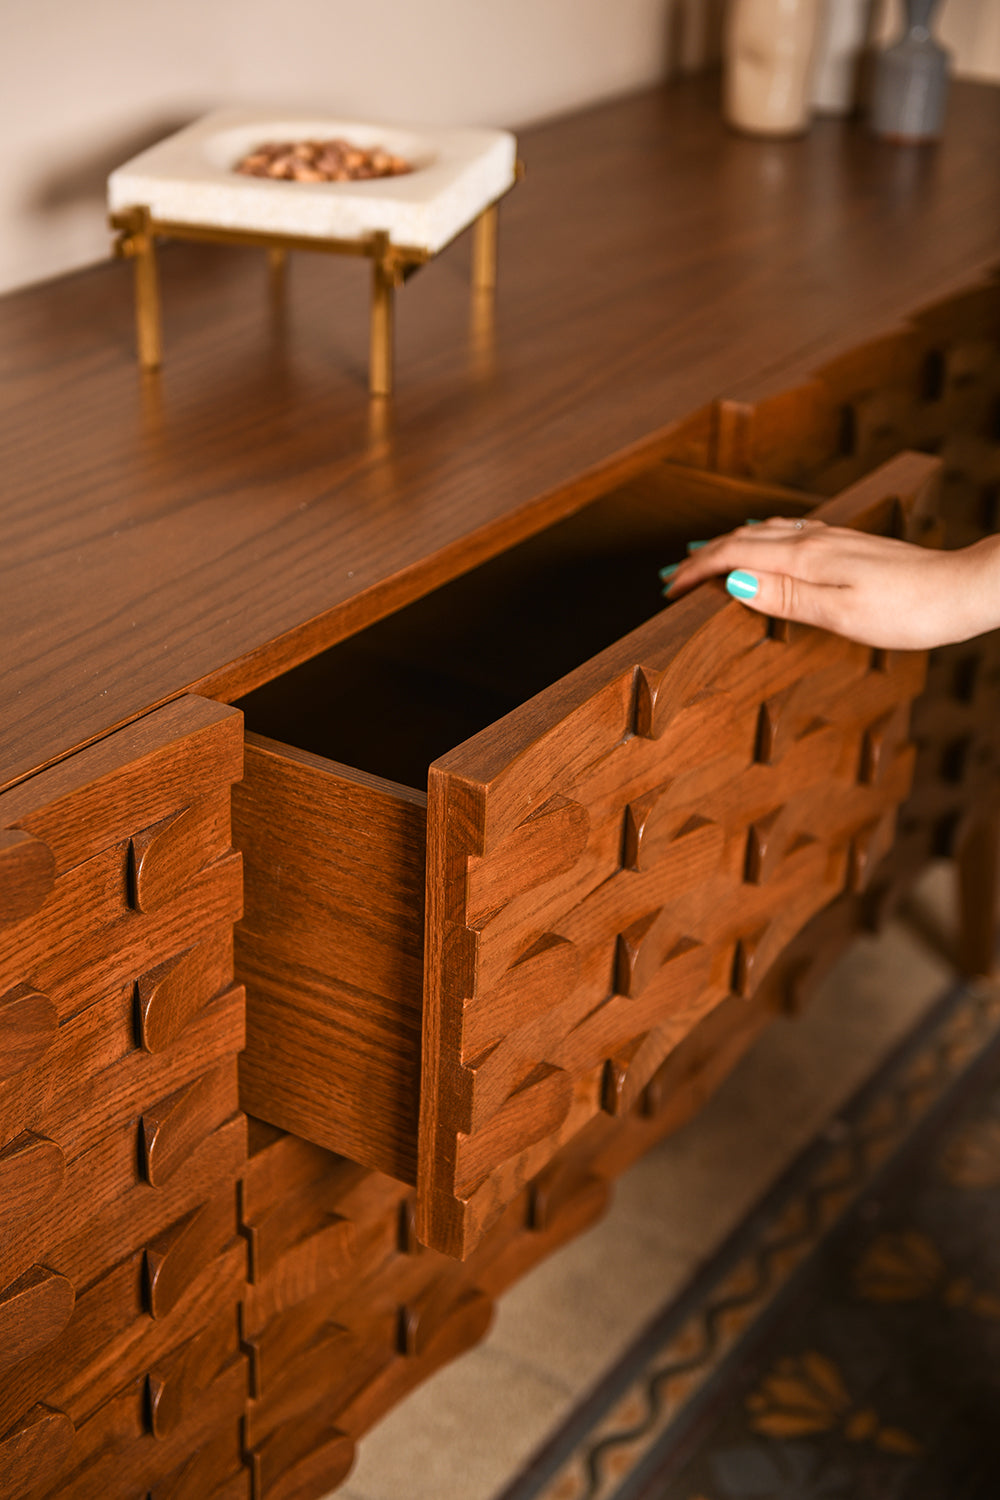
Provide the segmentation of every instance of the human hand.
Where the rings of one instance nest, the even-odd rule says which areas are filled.
[[[699,547],[684,561],[660,573],[667,583],[664,593],[673,602],[709,577],[725,574],[727,590],[746,605],[768,615],[822,627],[866,645],[889,649],[920,649],[965,640],[1000,625],[1000,536],[993,536],[958,551],[938,551],[817,521],[776,517],[760,523],[750,523]]]

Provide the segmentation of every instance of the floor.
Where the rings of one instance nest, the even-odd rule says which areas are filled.
[[[876,938],[859,939],[828,977],[805,1015],[775,1023],[697,1118],[642,1159],[617,1185],[611,1209],[599,1224],[545,1262],[504,1296],[488,1339],[419,1388],[365,1438],[348,1484],[336,1492],[341,1500],[493,1500],[649,1320],[684,1283],[799,1150],[806,1144],[954,978],[952,969],[910,922],[895,920]],[[947,930],[952,902],[950,869],[932,868],[920,885],[918,906]]]

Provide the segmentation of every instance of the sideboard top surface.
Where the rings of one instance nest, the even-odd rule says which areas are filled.
[[[859,124],[820,120],[804,140],[766,143],[732,135],[719,120],[717,79],[706,77],[670,84],[522,132],[526,177],[501,208],[500,280],[493,323],[468,290],[468,243],[457,242],[397,296],[397,393],[388,403],[367,397],[367,264],[317,255],[293,256],[283,297],[274,295],[261,252],[176,244],[161,253],[166,363],[159,374],[142,376],[135,361],[130,268],[112,262],[0,299],[0,724],[0,788],[191,687],[230,699],[569,512],[659,455],[676,424],[719,396],[803,377],[823,359],[875,336],[926,304],[992,274],[1000,260],[1000,88],[966,83],[954,86],[945,140],[936,148],[903,149],[873,141]]]

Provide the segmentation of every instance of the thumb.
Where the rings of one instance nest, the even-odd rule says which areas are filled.
[[[752,609],[774,617],[833,630],[843,629],[844,595],[850,591],[839,586],[810,583],[786,574],[756,572],[740,569],[728,573],[725,584],[728,593]]]

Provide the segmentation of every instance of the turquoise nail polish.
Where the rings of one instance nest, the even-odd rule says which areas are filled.
[[[658,575],[662,582],[672,578],[677,571],[680,565],[678,562],[677,564],[668,565],[661,568]]]
[[[687,543],[687,549],[689,553],[704,547],[708,545],[707,541],[692,541]]]
[[[726,581],[726,590],[736,599],[745,600],[755,598],[759,590],[759,582],[756,576],[746,570],[735,570],[728,575]]]
[[[756,518],[747,518],[744,524],[749,525],[754,525],[763,524],[760,520]]]

